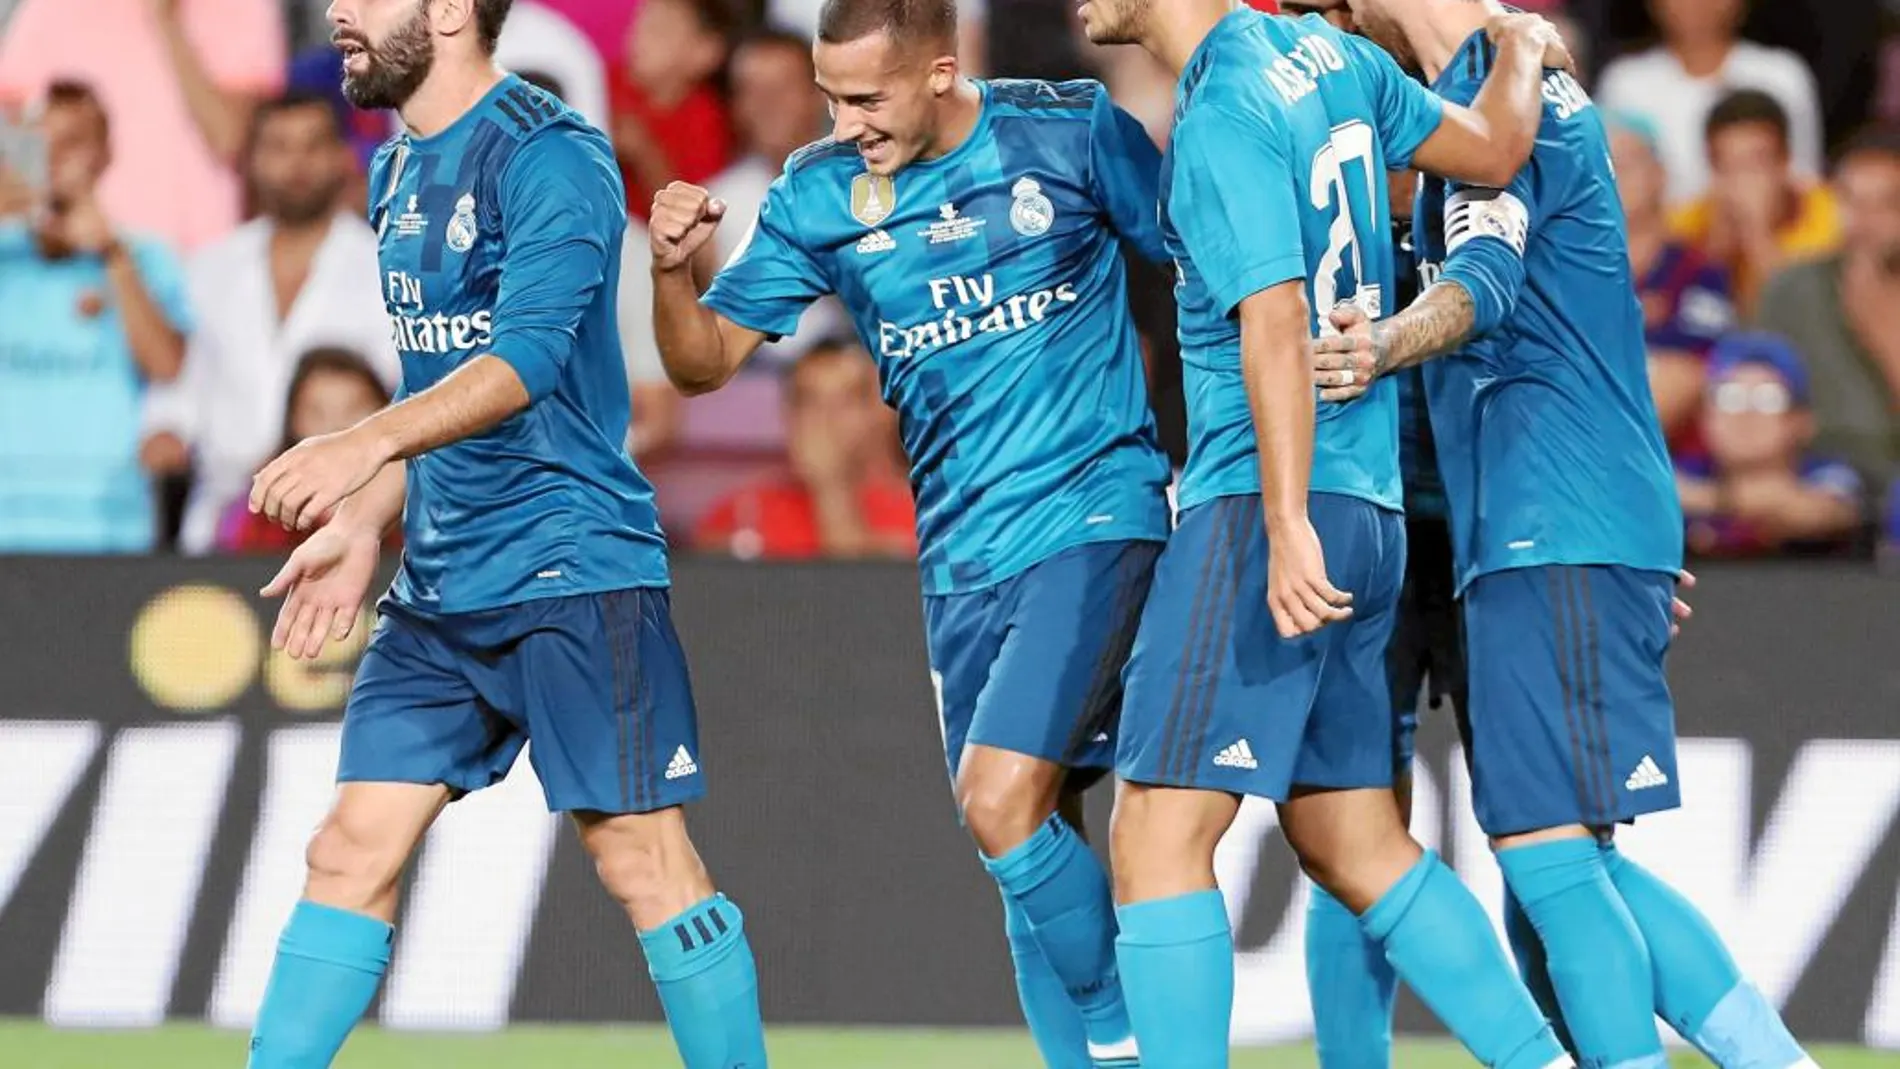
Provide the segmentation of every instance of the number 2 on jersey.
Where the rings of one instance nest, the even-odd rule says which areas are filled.
[[[1328,143],[1316,153],[1312,164],[1310,193],[1312,207],[1319,212],[1333,211],[1329,242],[1313,278],[1313,308],[1322,333],[1332,331],[1325,315],[1343,300],[1358,304],[1374,319],[1379,315],[1377,288],[1365,286],[1365,252],[1355,217],[1353,191],[1348,179],[1348,165],[1358,161],[1365,185],[1365,208],[1370,217],[1378,201],[1377,183],[1383,179],[1376,164],[1376,139],[1371,125],[1355,120],[1333,128]],[[1339,274],[1351,249],[1352,293],[1340,294]]]

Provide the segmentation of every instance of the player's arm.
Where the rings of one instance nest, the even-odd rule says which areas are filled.
[[[343,500],[337,507],[328,526],[366,538],[379,545],[392,527],[400,521],[404,512],[406,489],[406,466],[399,461],[385,464],[363,488]]]
[[[1188,112],[1174,133],[1173,203],[1181,206],[1170,215],[1192,262],[1221,308],[1239,319],[1241,372],[1256,440],[1265,528],[1274,552],[1270,555],[1268,603],[1281,634],[1291,638],[1350,615],[1350,597],[1334,588],[1327,579],[1322,548],[1309,520],[1308,501],[1316,419],[1313,379],[1305,356],[1312,323],[1304,290],[1307,275],[1293,167],[1285,129],[1275,114],[1240,115],[1212,106]]]
[[[1161,158],[1159,150],[1137,119],[1113,103],[1105,87],[1096,95],[1091,113],[1089,179],[1090,190],[1118,235],[1150,262],[1161,264],[1168,260],[1160,229],[1158,211]]]
[[[649,226],[653,257],[653,320],[662,363],[675,386],[688,396],[708,392],[726,384],[763,341],[793,334],[806,307],[833,289],[824,273],[797,236],[790,172],[773,182],[757,217],[728,264],[721,268],[702,299],[693,281],[694,253],[707,242],[725,214],[725,205],[695,186],[675,182],[656,195]]]
[[[1532,155],[1543,114],[1542,84],[1547,67],[1567,68],[1571,61],[1554,27],[1539,17],[1519,14],[1495,17],[1487,28],[1497,48],[1491,71],[1470,107],[1447,101],[1442,106],[1441,119],[1408,157],[1411,167],[1461,181],[1494,186],[1506,185]],[[1428,92],[1407,79],[1411,92]]]
[[[1342,306],[1329,314],[1338,334],[1312,340],[1312,368],[1323,401],[1346,401],[1361,395],[1380,377],[1456,350],[1469,339],[1486,334],[1511,316],[1525,280],[1524,256],[1535,222],[1533,217],[1541,179],[1541,164],[1536,159],[1503,189],[1453,186],[1445,208],[1446,263],[1438,282],[1426,289],[1410,307],[1387,319],[1370,324],[1357,308]]]

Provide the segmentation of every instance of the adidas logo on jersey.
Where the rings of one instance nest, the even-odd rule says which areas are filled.
[[[682,745],[676,751],[665,770],[665,778],[669,781],[697,774],[699,770],[696,763],[686,748]]]
[[[1625,781],[1626,790],[1634,791],[1663,786],[1669,783],[1669,778],[1659,767],[1650,755],[1645,755]]]
[[[1241,739],[1221,750],[1213,759],[1215,766],[1254,770],[1258,769],[1258,762],[1252,752],[1249,742],[1245,739]]]
[[[896,249],[896,241],[886,232],[879,229],[870,231],[862,237],[856,245],[856,252],[863,255],[892,251]]]

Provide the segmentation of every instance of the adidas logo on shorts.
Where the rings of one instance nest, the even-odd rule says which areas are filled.
[[[697,765],[687,749],[682,745],[676,751],[665,770],[665,779],[673,780],[696,774],[699,770]]]
[[[1259,766],[1248,741],[1244,738],[1224,748],[1212,759],[1215,766],[1237,768],[1249,770],[1257,770]]]
[[[1669,778],[1661,770],[1650,755],[1645,755],[1625,781],[1626,790],[1634,791],[1663,786],[1669,783]]]

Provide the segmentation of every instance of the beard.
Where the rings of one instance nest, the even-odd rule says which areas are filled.
[[[1128,45],[1141,43],[1151,17],[1152,0],[1092,0],[1090,19],[1085,22],[1085,34],[1091,43],[1099,45]]]
[[[411,19],[392,31],[382,43],[373,45],[360,37],[353,42],[363,48],[367,69],[361,76],[345,74],[342,86],[345,97],[356,107],[367,110],[399,108],[412,96],[429,74],[435,57],[434,43],[425,10],[420,4]]]

